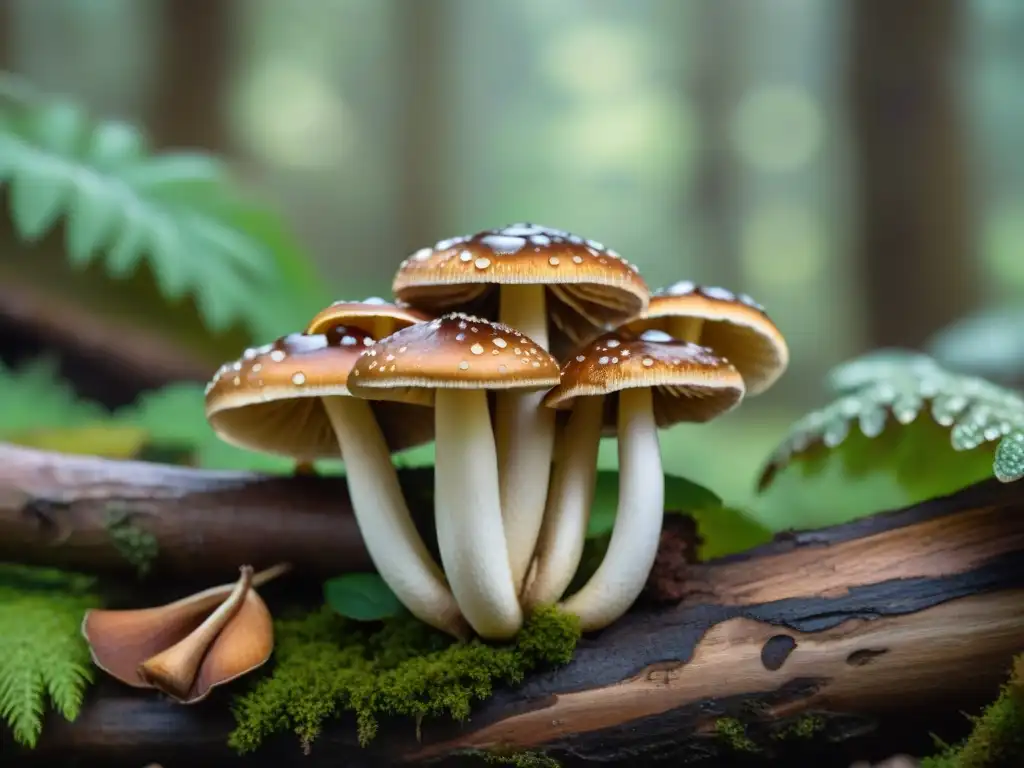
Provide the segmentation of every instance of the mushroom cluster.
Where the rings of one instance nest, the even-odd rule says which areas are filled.
[[[657,431],[672,424],[707,422],[771,386],[789,364],[787,343],[761,306],[748,297],[683,281],[651,294],[637,267],[603,244],[560,230],[524,223],[441,241],[403,260],[393,281],[393,300],[338,301],[315,316],[306,328],[222,365],[207,387],[206,416],[221,439],[240,447],[288,456],[304,467],[319,458],[342,456],[355,516],[374,566],[402,603],[419,619],[458,638],[508,639],[521,628],[525,612],[554,602],[579,617],[584,631],[601,629],[621,617],[639,596],[653,564],[662,525],[665,486]],[[604,562],[578,592],[565,594],[579,566],[594,492],[599,441],[605,435],[617,437],[620,469],[619,509]],[[413,523],[391,459],[392,452],[435,441],[435,522],[441,564],[436,563]]]

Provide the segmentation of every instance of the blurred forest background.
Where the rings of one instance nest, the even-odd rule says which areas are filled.
[[[61,376],[80,397],[107,409],[133,409],[133,422],[172,440],[202,428],[201,384],[225,358],[295,328],[325,300],[388,294],[393,270],[404,256],[443,237],[524,220],[565,228],[608,244],[638,264],[652,288],[684,278],[746,292],[764,304],[791,344],[792,367],[775,389],[713,425],[678,428],[665,437],[669,466],[740,502],[749,497],[757,468],[794,418],[823,402],[822,375],[843,359],[877,347],[924,348],[953,323],[982,310],[1004,317],[950,352],[966,367],[1019,382],[1024,333],[1001,313],[1024,297],[1024,87],[1024,4],[1013,0],[858,0],[519,0],[505,3],[455,0],[0,0],[0,66],[49,94],[65,96],[97,115],[141,126],[156,149],[199,148],[226,158],[244,187],[281,216],[295,236],[287,255],[307,289],[299,304],[256,323],[215,333],[198,322],[195,302],[161,300],[145,267],[115,279],[100,266],[69,267],[60,231],[32,240],[0,217],[0,358],[34,384],[0,391],[0,435],[11,439],[36,422],[62,428],[65,410],[42,397],[42,376]],[[173,382],[195,382],[164,396],[158,419],[134,401]],[[211,451],[201,464],[243,467],[256,459]],[[41,354],[58,367],[40,369]]]

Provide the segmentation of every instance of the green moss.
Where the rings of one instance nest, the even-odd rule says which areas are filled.
[[[132,522],[132,511],[118,505],[109,505],[105,511],[104,526],[118,552],[131,564],[135,567],[140,578],[147,575],[159,552],[157,538]]]
[[[508,766],[512,768],[560,768],[560,763],[555,759],[540,752],[526,751],[505,753],[498,751],[483,753],[482,756],[485,763],[493,765]]]
[[[459,721],[466,719],[474,702],[488,698],[496,684],[517,685],[529,671],[547,665],[565,664],[571,659],[580,635],[578,620],[551,608],[540,609],[530,618],[512,645],[490,645],[477,640],[459,644],[412,618],[397,618],[372,627],[348,621],[325,609],[308,615],[275,622],[275,664],[270,674],[237,700],[234,709],[237,725],[228,743],[241,754],[255,750],[271,733],[293,731],[306,749],[315,740],[326,720],[350,712],[355,714],[360,742],[365,745],[375,737],[380,715],[406,716],[418,723],[425,717],[447,716]]]
[[[808,714],[799,716],[791,723],[772,733],[771,737],[776,740],[801,739],[811,739],[825,729],[826,725],[825,719],[821,715]]]
[[[944,747],[938,755],[922,760],[920,768],[997,768],[1024,765],[1024,654],[1015,661],[1015,671],[1009,683],[1003,687],[997,700],[986,708],[980,717],[974,718],[974,726],[968,738],[961,745]]]
[[[722,717],[715,722],[715,729],[718,736],[725,740],[732,749],[738,752],[759,752],[760,748],[747,734],[745,725],[738,719],[730,717]]]

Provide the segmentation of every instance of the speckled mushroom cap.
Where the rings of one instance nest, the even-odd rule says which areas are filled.
[[[362,352],[375,342],[364,330],[335,325],[324,334],[291,334],[264,346],[247,350],[240,359],[222,366],[206,387],[206,418],[220,438],[231,444],[245,449],[288,456],[301,461],[339,457],[339,449],[335,434],[319,397],[350,394],[348,384],[350,371]],[[397,451],[430,442],[433,438],[433,414],[429,409],[398,403],[373,403],[374,411],[390,450]]]
[[[748,395],[757,395],[770,388],[785,371],[789,361],[789,349],[784,337],[760,304],[746,294],[735,294],[720,287],[701,287],[689,281],[681,281],[653,292],[647,308],[640,316],[624,325],[619,331],[635,333],[650,329],[667,330],[667,319],[674,317],[690,317],[705,320],[698,342],[729,360],[744,377]]]
[[[337,301],[319,312],[310,322],[305,331],[308,334],[322,334],[337,325],[359,329],[376,339],[383,338],[409,325],[430,320],[431,316],[408,307],[399,306],[378,297],[372,297],[359,301]]]
[[[563,365],[560,384],[547,394],[543,405],[560,409],[570,408],[575,398],[585,396],[606,396],[631,388],[652,388],[655,419],[660,428],[683,422],[707,422],[731,410],[741,402],[745,393],[743,378],[731,364],[708,349],[694,344],[676,342],[661,331],[652,330],[643,333],[637,338],[622,337],[614,333],[602,336],[581,350]],[[616,418],[615,399],[609,399],[605,414],[605,427],[614,427]]]
[[[490,318],[497,317],[497,285],[527,284],[544,285],[549,289],[549,312],[555,329],[574,343],[581,343],[643,311],[649,298],[649,291],[636,266],[602,243],[560,230],[528,223],[518,223],[506,227],[448,239],[419,250],[402,263],[394,278],[393,293],[401,301],[427,312],[467,311]]]
[[[349,381],[350,391],[361,397],[429,405],[433,403],[436,389],[536,390],[550,388],[559,382],[558,361],[522,333],[506,325],[461,313],[450,313],[427,323],[410,326],[376,343],[372,348],[365,350],[354,366]]]

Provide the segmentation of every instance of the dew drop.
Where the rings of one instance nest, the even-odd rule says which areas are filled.
[[[478,355],[482,354],[484,350],[482,344],[476,343],[471,346],[470,350],[472,354]]]
[[[458,367],[459,367],[460,370],[468,370],[470,366],[469,362],[467,361],[461,361]]]
[[[509,345],[505,339],[499,337],[495,337],[492,341],[493,344],[500,349],[504,349]]]
[[[306,381],[306,377],[304,373],[300,372],[296,372],[291,379],[292,383],[296,386],[300,386],[304,385]]]

